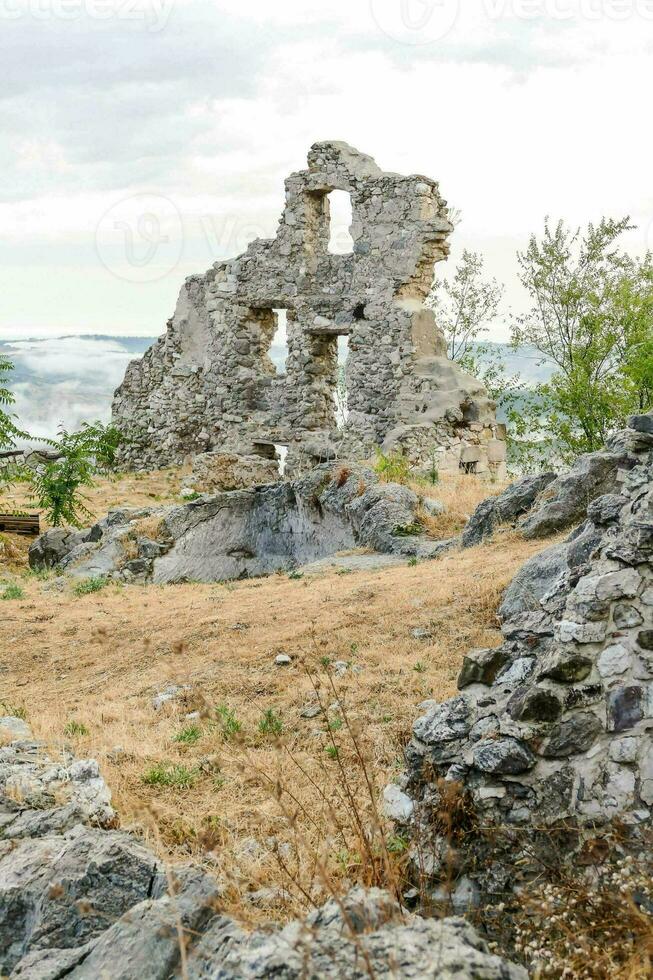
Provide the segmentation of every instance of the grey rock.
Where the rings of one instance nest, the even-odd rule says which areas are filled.
[[[594,743],[602,729],[601,723],[596,715],[589,713],[584,714],[574,714],[557,725],[552,730],[541,751],[542,756],[558,758],[569,756],[587,751]]]
[[[409,915],[399,916],[397,907],[388,896],[376,889],[367,892],[355,888],[342,902],[332,901],[308,917],[303,924],[295,923],[274,934],[255,933],[240,942],[225,943],[219,926],[207,962],[213,959],[213,949],[222,948],[219,969],[210,975],[218,980],[253,980],[267,976],[288,980],[367,980],[370,976],[403,980],[527,980],[526,971],[491,954],[472,926],[463,919],[422,919]],[[191,980],[207,975],[190,969]],[[466,891],[467,900],[473,899],[473,886]],[[212,938],[209,934],[202,944],[208,948]],[[460,897],[461,906],[464,898],[461,888]]]
[[[413,727],[413,735],[426,745],[435,745],[439,742],[457,738],[468,733],[471,726],[469,704],[466,696],[462,695],[440,705],[424,717],[417,720]]]
[[[628,502],[626,498],[618,494],[607,494],[593,500],[587,509],[587,516],[595,525],[607,525],[617,520],[622,509]]]
[[[21,718],[13,716],[2,716],[0,719],[0,739],[17,740],[30,738],[32,734],[29,726],[25,720]]]
[[[526,686],[517,690],[511,697],[507,705],[507,712],[514,720],[537,723],[552,722],[558,719],[562,711],[562,704],[560,699],[553,691],[543,688]]]
[[[154,857],[127,835],[79,826],[65,835],[19,841],[14,849],[0,856],[0,969],[10,972],[23,956],[34,950],[49,948],[59,949],[82,945],[105,930],[108,922],[118,917],[149,894],[157,867]]]
[[[492,534],[496,526],[514,520],[531,509],[540,493],[555,479],[555,473],[542,473],[534,476],[526,476],[517,481],[496,497],[489,498],[481,503],[467,523],[462,536],[462,547],[470,547],[478,544],[485,538]]]
[[[631,728],[644,718],[644,693],[641,687],[637,686],[618,687],[607,693],[608,728],[609,732],[620,732]]]
[[[567,555],[569,546],[563,543],[547,549],[534,556],[525,563],[507,588],[498,612],[499,618],[504,622],[518,613],[541,610],[540,601],[562,578],[568,570]]]
[[[489,685],[493,683],[498,673],[509,661],[509,655],[507,651],[501,647],[494,649],[473,650],[465,656],[457,684],[460,690],[474,683]]]
[[[357,464],[325,464],[293,481],[206,496],[182,505],[147,512],[159,525],[157,543],[137,537],[141,557],[132,558],[126,544],[134,540],[143,511],[112,511],[100,524],[104,530],[97,542],[86,541],[71,548],[59,562],[63,571],[78,578],[99,575],[131,581],[179,582],[214,581],[252,577],[296,568],[352,548],[369,548],[384,554],[434,558],[445,552],[452,543],[431,541],[418,524],[419,498],[405,486],[380,482],[377,474]]]
[[[629,629],[643,624],[643,616],[635,606],[624,602],[620,602],[615,605],[613,612],[613,619],[615,626],[619,629]]]
[[[191,690],[190,685],[177,685],[171,684],[155,695],[152,699],[152,705],[155,711],[159,711],[164,707],[184,697],[185,694]]]
[[[572,683],[581,681],[587,678],[591,672],[593,664],[592,658],[575,649],[557,648],[545,657],[543,664],[538,676],[542,678],[547,678],[562,683]]]
[[[522,773],[533,767],[536,762],[535,757],[525,744],[513,738],[505,738],[496,740],[484,741],[478,744],[473,751],[473,762],[475,767],[486,773],[497,775],[510,775]]]
[[[97,539],[90,528],[80,531],[75,531],[68,528],[52,528],[43,533],[29,548],[28,556],[29,564],[32,569],[40,570],[54,568],[75,549],[87,542]]]
[[[620,470],[632,468],[638,460],[629,453],[605,451],[582,455],[568,472],[556,478],[545,490],[538,501],[538,505],[527,517],[521,525],[522,532],[526,538],[544,537],[562,530],[583,519],[591,502],[604,495],[614,493],[620,489],[617,477]]]
[[[240,936],[240,932],[234,924],[218,914],[220,890],[215,879],[195,867],[175,870],[174,895],[167,894],[167,889],[159,896],[135,903],[112,925],[105,924],[105,930],[83,961],[67,975],[74,980],[95,980],[106,977],[112,980],[132,980],[137,976],[150,980],[165,980],[180,973],[180,931],[186,938],[188,959],[192,962],[194,945],[205,930],[216,924],[223,930],[223,936]],[[218,976],[219,960],[212,965],[215,971],[211,976]]]

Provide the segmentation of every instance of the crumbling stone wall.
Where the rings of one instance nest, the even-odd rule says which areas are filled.
[[[446,259],[452,226],[436,181],[423,177],[383,173],[372,159],[341,142],[316,143],[308,154],[308,169],[286,179],[286,203],[275,240],[256,240],[235,260],[216,262],[206,274],[187,279],[166,333],[140,360],[131,363],[113,401],[114,421],[132,441],[124,451],[124,463],[138,467],[177,463],[194,454],[218,449],[247,454],[272,454],[274,445],[288,445],[288,470],[342,453],[364,454],[377,445],[404,450],[414,463],[436,464],[440,468],[501,469],[505,455],[505,434],[495,421],[495,406],[482,386],[446,358],[446,344],[424,302],[431,285],[434,263]],[[351,195],[353,252],[345,255],[329,253],[329,193],[335,189]],[[337,337],[350,338],[346,371],[349,415],[344,431],[337,430],[334,396],[338,378]],[[278,376],[269,355],[279,310],[286,310],[288,352],[285,375]]]
[[[464,853],[456,855],[455,866],[464,896],[496,895],[542,869],[533,860],[533,843],[537,835],[552,837],[563,821],[575,832],[562,835],[556,847],[560,854],[580,851],[586,838],[616,819],[636,835],[638,827],[650,827],[653,786],[653,414],[631,417],[628,428],[612,437],[612,447],[628,453],[627,468],[614,472],[612,491],[594,499],[587,509],[587,520],[564,541],[533,557],[520,571],[506,593],[499,612],[505,642],[497,648],[469,652],[458,680],[459,696],[435,706],[415,723],[407,754],[406,790],[412,799],[399,797],[417,835],[422,828],[420,860],[436,881],[452,873],[448,842],[431,829],[440,796],[439,779],[460,782],[468,793],[479,825],[499,831],[477,841],[471,834]],[[587,456],[585,473],[595,470]]]

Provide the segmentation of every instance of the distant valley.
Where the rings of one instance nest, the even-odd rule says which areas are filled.
[[[146,337],[95,335],[72,335],[55,338],[39,338],[0,340],[0,353],[9,357],[15,366],[10,383],[17,401],[14,409],[22,427],[35,435],[50,438],[55,436],[60,426],[74,430],[82,421],[109,420],[113,392],[121,381],[129,361],[142,355],[156,338]],[[509,375],[519,375],[524,385],[528,387],[551,376],[551,366],[541,363],[541,358],[533,349],[521,348],[515,351],[503,344],[496,344]],[[283,347],[272,346],[271,359],[278,364],[283,361]]]

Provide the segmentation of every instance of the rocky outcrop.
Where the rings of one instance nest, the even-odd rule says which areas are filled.
[[[461,542],[463,547],[470,547],[480,544],[484,539],[492,534],[496,527],[502,524],[515,523],[518,518],[530,511],[544,489],[556,479],[555,474],[546,472],[533,476],[525,476],[512,484],[498,496],[488,498],[479,504],[464,529]]]
[[[608,497],[614,496],[613,508],[619,506],[620,487],[628,471],[638,464],[640,459],[653,449],[652,414],[631,416],[626,428],[617,432],[608,440],[605,450],[580,456],[570,469],[557,477],[554,473],[544,473],[521,478],[496,497],[490,498],[482,502],[468,521],[462,536],[462,547],[470,547],[478,544],[502,524],[513,524],[528,539],[543,538],[565,530],[583,520],[591,511],[593,502],[601,497],[604,508],[609,506]]]
[[[460,782],[485,833],[469,839],[455,859],[456,870],[474,896],[498,894],[534,872],[533,841],[566,821],[577,830],[562,836],[554,847],[562,854],[580,850],[587,835],[617,818],[636,838],[639,826],[650,825],[653,791],[653,452],[643,450],[628,433],[648,432],[639,417],[624,436],[627,455],[599,454],[573,468],[573,478],[549,484],[540,528],[572,511],[563,504],[579,474],[602,472],[601,487],[614,491],[581,504],[588,519],[564,541],[527,561],[507,591],[500,612],[504,642],[496,649],[471,651],[463,662],[457,697],[433,708],[415,723],[407,754],[408,767],[405,784],[413,801],[411,821],[422,850],[432,848],[434,880],[443,872],[448,843],[429,830],[442,795],[437,780]]]
[[[261,455],[261,447],[277,444],[288,448],[288,471],[293,476],[337,455],[365,459],[376,446],[405,451],[412,463],[438,468],[502,474],[505,460],[505,427],[496,423],[495,406],[483,385],[446,357],[446,343],[425,303],[432,284],[433,265],[448,256],[448,238],[453,229],[436,181],[420,175],[405,176],[382,171],[370,157],[341,142],[328,141],[310,147],[307,169],[289,176],[285,185],[285,205],[275,239],[253,241],[244,253],[185,281],[166,333],[139,360],[131,363],[113,401],[113,421],[129,437],[120,451],[123,463],[136,468],[162,467],[208,451]],[[335,255],[330,249],[330,193],[335,190],[349,194],[352,206],[351,253]],[[346,366],[347,419],[339,419],[335,401],[341,384],[337,338],[349,338]],[[269,352],[283,322],[288,350],[283,373],[277,373]]]
[[[219,881],[199,868],[186,866],[166,871],[154,855],[130,834],[105,828],[114,820],[107,789],[93,761],[51,760],[21,719],[2,718],[0,731],[6,742],[0,750],[0,973],[14,980],[95,980],[99,978],[163,980],[184,976],[188,980],[245,980],[273,976],[288,980],[384,977],[471,980],[526,980],[526,972],[491,953],[476,931],[462,919],[426,920],[402,912],[385,891],[357,889],[285,928],[248,933],[220,912],[221,891]]]
[[[343,550],[360,547],[388,554],[424,557],[435,556],[444,545],[426,537],[419,522],[419,497],[403,485],[381,483],[375,472],[354,464],[324,465],[296,481],[207,496],[178,507],[135,511],[114,511],[88,531],[68,535],[56,529],[45,533],[30,549],[30,563],[34,568],[55,566],[74,577],[106,576],[126,581],[178,582],[183,581],[215,581],[263,575],[283,569],[289,570]]]

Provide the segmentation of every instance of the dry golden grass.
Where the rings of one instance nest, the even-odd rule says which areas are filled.
[[[98,758],[123,825],[137,827],[174,861],[191,855],[211,862],[232,882],[226,907],[236,914],[265,915],[247,905],[246,892],[259,887],[288,888],[286,900],[270,899],[274,915],[296,913],[324,896],[324,868],[332,880],[358,880],[361,873],[344,797],[341,765],[348,774],[363,812],[371,807],[365,772],[357,767],[355,746],[335,702],[343,701],[375,783],[372,796],[400,769],[402,749],[421,700],[451,696],[463,655],[471,648],[499,642],[495,613],[502,591],[525,559],[543,546],[506,533],[480,548],[450,554],[440,561],[379,571],[345,573],[341,570],[290,580],[285,574],[235,584],[107,587],[82,598],[22,574],[25,599],[0,603],[0,702],[24,708],[36,734],[56,750],[70,742],[78,754]],[[110,504],[151,502],[147,482],[133,479],[129,497],[119,500],[116,483],[99,488],[94,503],[100,511]],[[151,698],[168,684],[189,685],[183,698],[155,712]],[[175,498],[178,485],[172,473],[158,476],[156,496]],[[241,729],[226,738],[218,709],[232,712]],[[302,710],[316,704],[316,677],[327,713],[302,718]],[[467,497],[470,510],[487,489],[480,483]],[[279,652],[293,658],[290,667],[275,666]],[[334,677],[333,663],[348,663],[343,677]],[[431,636],[417,640],[411,631],[426,626]],[[462,488],[450,488],[450,500],[462,500]],[[83,726],[80,734],[71,734],[70,721]],[[258,728],[269,710],[267,731]],[[200,712],[199,720],[185,718],[193,710]],[[174,740],[185,729],[187,742]]]
[[[168,505],[181,502],[180,491],[184,484],[184,478],[190,474],[190,468],[173,468],[149,473],[116,474],[115,476],[98,478],[95,486],[83,492],[84,503],[92,516],[87,522],[103,517],[109,510],[126,506],[138,508]],[[0,534],[0,574],[19,571],[27,566],[27,551],[33,539],[17,535]],[[32,513],[41,513],[41,530],[47,529],[48,525],[42,510],[34,506],[26,486],[18,485],[0,494],[0,511],[26,510]]]

